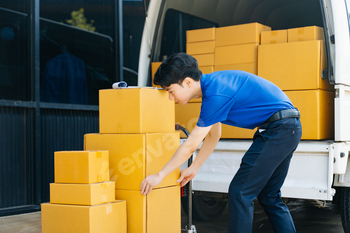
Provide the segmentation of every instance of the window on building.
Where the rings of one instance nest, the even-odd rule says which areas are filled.
[[[114,0],[41,0],[40,3],[40,58],[41,80],[41,101],[55,103],[81,104],[98,105],[98,95],[99,89],[111,88],[113,82],[118,81],[118,77],[116,77],[116,61],[114,48],[115,40],[115,22]]]
[[[31,96],[31,83],[27,65],[28,47],[27,33],[28,25],[27,5],[25,0],[4,0],[0,2],[0,99],[13,100],[30,100]]]

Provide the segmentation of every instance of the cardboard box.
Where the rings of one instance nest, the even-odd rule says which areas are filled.
[[[210,54],[206,54],[194,55],[191,55],[197,60],[198,66],[211,66],[215,65],[214,57],[214,53]]]
[[[196,125],[197,122],[200,114],[201,104],[202,103],[189,103],[185,106],[177,104],[175,106],[176,110],[175,111],[176,115],[175,120],[176,118],[176,123],[181,125],[186,128],[189,132],[193,132],[192,131]],[[255,132],[255,130],[245,129],[222,124],[222,133],[221,138],[242,139],[252,139]],[[186,138],[186,136],[182,131],[181,134],[181,138]]]
[[[168,91],[151,88],[124,88],[122,89],[116,89],[100,90],[99,103],[100,129],[100,133],[156,133],[175,132],[174,122],[175,124],[174,113],[174,101],[169,99]]]
[[[290,99],[295,107],[299,109],[301,115],[302,133],[302,139],[313,140],[317,140],[334,139],[334,92],[322,90],[308,90],[304,91],[285,91],[286,94]]]
[[[143,134],[85,134],[85,149],[89,150],[93,148],[104,148],[110,152],[110,179],[116,181],[116,189],[140,190],[141,183],[146,176],[153,174],[158,173],[173,155],[179,146],[180,140],[178,131],[171,133]],[[163,179],[163,181],[156,188],[179,185],[176,181],[180,175],[180,169],[176,169],[176,170]]]
[[[151,65],[151,69],[152,85],[154,87],[161,88],[161,86],[159,85],[155,85],[153,84],[154,76],[155,74],[162,62],[152,62]]]
[[[117,232],[123,233],[127,233],[126,222],[126,201],[116,201],[116,202],[92,206],[70,205],[52,204],[46,203],[41,205],[42,233],[75,233],[79,232],[90,233],[113,233]]]
[[[85,205],[96,205],[115,201],[115,181],[106,181],[108,182],[89,184],[66,184],[50,183],[50,203],[57,204],[62,204]]]
[[[67,183],[84,184],[88,184],[100,182],[109,181],[109,158],[108,151],[60,151],[54,153],[54,163],[55,183]]]
[[[187,43],[196,42],[207,41],[211,41],[215,40],[215,32],[216,28],[208,28],[204,29],[190,30],[186,31],[186,39]]]
[[[202,74],[208,74],[214,72],[214,66],[199,66],[200,71],[201,69]]]
[[[288,29],[288,42],[306,41],[311,40],[323,40],[324,42],[324,31],[322,27],[312,26],[308,26],[310,27],[304,27],[298,28]]]
[[[260,42],[260,33],[263,31],[270,31],[271,29],[270,27],[257,23],[247,23],[249,24],[244,24],[232,26],[222,27],[216,29],[216,39],[215,37],[216,43],[216,47],[243,44],[255,43],[259,44]]]
[[[170,187],[153,190],[147,196],[141,195],[140,190],[136,191],[124,190],[116,190],[116,198],[126,200],[128,206],[127,211],[128,233],[157,233],[161,232],[174,233],[181,233],[181,217],[180,186],[173,186],[175,187]]]
[[[258,75],[274,83],[283,90],[303,90],[318,89],[333,90],[333,86],[329,84],[328,80],[322,79],[321,72],[326,69],[326,58],[323,41],[303,41],[301,42],[297,42],[263,45],[259,45],[258,60]]]
[[[214,71],[231,70],[240,70],[248,72],[253,74],[257,74],[257,63],[246,63],[242,64],[238,64],[226,65],[216,66],[214,67]]]
[[[262,31],[261,34],[261,44],[270,44],[283,43],[287,43],[288,41],[288,31],[286,30],[275,30],[271,31]]]
[[[215,47],[215,41],[204,41],[206,42],[201,42],[187,43],[186,46],[186,53],[190,55],[203,54],[214,53]]]
[[[256,63],[257,59],[257,55],[258,43],[254,43],[252,44],[236,45],[220,47],[216,47],[215,52],[215,64],[216,66],[227,65],[237,64],[250,63]]]

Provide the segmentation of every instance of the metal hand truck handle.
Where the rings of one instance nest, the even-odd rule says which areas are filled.
[[[187,231],[187,233],[197,233],[195,226],[192,223],[192,180],[188,182],[187,194],[188,202],[188,217],[187,219],[188,221],[184,231]],[[187,138],[190,134],[187,129],[178,124],[176,124],[175,127],[176,130],[180,130],[184,132],[186,134]],[[190,167],[193,161],[193,153],[190,158],[188,160],[188,167]]]

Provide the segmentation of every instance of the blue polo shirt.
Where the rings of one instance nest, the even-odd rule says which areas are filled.
[[[206,127],[219,122],[229,125],[244,128],[253,129],[264,122],[274,113],[279,110],[286,109],[293,109],[294,107],[288,97],[284,94],[282,90],[269,81],[248,72],[231,70],[229,71],[220,71],[209,74],[203,74],[200,79],[202,92],[202,102],[200,116],[197,125],[201,127]]]

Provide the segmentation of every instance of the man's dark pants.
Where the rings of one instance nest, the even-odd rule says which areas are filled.
[[[258,198],[259,202],[264,209],[270,221],[275,232],[282,233],[287,233],[296,232],[293,221],[287,206],[282,202],[280,190],[287,174],[291,158],[300,140],[302,132],[300,121],[298,118],[286,118],[261,125],[254,135],[253,143],[242,159],[242,162],[238,171],[231,182],[229,189],[229,216],[228,233],[248,233],[252,232],[254,205],[253,201]]]

